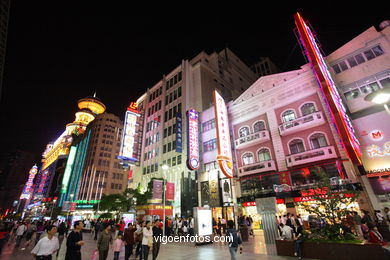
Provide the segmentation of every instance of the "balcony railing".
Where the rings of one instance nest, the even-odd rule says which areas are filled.
[[[241,138],[235,140],[235,145],[236,149],[239,149],[251,146],[252,145],[257,143],[261,143],[270,140],[269,130],[264,130],[262,131],[256,132]]]
[[[287,167],[292,167],[298,165],[324,160],[335,158],[337,157],[334,146],[325,146],[327,147],[323,147],[316,149],[310,150],[286,156]]]
[[[242,176],[263,172],[272,171],[276,170],[276,168],[274,160],[270,160],[266,161],[255,163],[248,165],[243,166],[238,168],[239,174],[237,174],[241,177]]]
[[[296,119],[291,121],[286,122],[280,125],[279,124],[279,129],[280,135],[287,135],[301,130],[304,129],[317,126],[325,123],[325,119],[322,112],[321,111],[317,111],[313,113]]]

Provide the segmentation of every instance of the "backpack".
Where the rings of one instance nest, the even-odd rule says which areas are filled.
[[[228,246],[231,247],[238,247],[241,243],[242,245],[242,240],[240,236],[239,236],[237,232],[231,232],[231,230],[228,230],[226,234],[227,237],[231,237],[230,238]]]

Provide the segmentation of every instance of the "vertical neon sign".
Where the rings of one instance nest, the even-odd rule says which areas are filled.
[[[138,160],[134,155],[134,148],[136,131],[137,119],[140,115],[137,110],[137,104],[133,101],[128,108],[126,112],[123,133],[121,148],[119,159],[129,160],[134,161],[138,161]]]
[[[188,125],[188,150],[187,148],[188,153],[187,166],[190,170],[194,170],[198,169],[200,165],[199,160],[199,145],[198,134],[199,136],[198,129],[198,121],[199,115],[197,111],[193,109],[191,109],[187,111]]]
[[[318,46],[311,31],[298,12],[294,17],[301,43],[305,50],[305,53],[308,58],[324,98],[325,99],[334,124],[340,136],[343,145],[350,159],[355,163],[359,165],[361,164],[361,154],[359,142],[355,135],[351,121],[346,113],[346,110],[339,95],[334,82],[330,74],[326,63],[322,56]]]
[[[62,183],[61,193],[66,193],[71,175],[74,162],[77,149],[77,147],[75,146],[71,146],[67,162],[65,169],[63,178]]]
[[[228,115],[226,105],[224,100],[220,94],[215,90],[214,93],[214,97],[215,115],[217,132],[218,148],[218,153],[217,158],[220,167],[222,171],[227,178],[233,178],[233,165],[232,160],[231,145],[229,129],[228,122]]]
[[[35,165],[30,169],[29,174],[28,180],[26,183],[23,191],[21,195],[20,199],[30,199],[30,197],[32,193],[33,189],[32,190],[33,182],[34,178],[38,171],[38,167]]]

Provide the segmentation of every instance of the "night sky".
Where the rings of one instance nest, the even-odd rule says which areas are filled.
[[[91,1],[88,5],[81,1],[70,2],[64,1],[64,5],[47,4],[40,1],[12,1],[8,32],[7,50],[0,113],[1,127],[0,144],[1,150],[18,148],[35,153],[38,162],[46,144],[60,135],[66,124],[73,121],[78,99],[91,95],[97,90],[97,96],[107,105],[107,111],[116,114],[123,119],[125,110],[129,102],[135,100],[150,87],[181,63],[181,59],[190,59],[203,50],[207,52],[218,51],[227,46],[247,64],[252,64],[261,56],[268,56],[284,71],[300,68],[305,62],[293,32],[294,24],[293,15],[297,10],[310,22],[317,34],[325,54],[329,54],[348,41],[373,25],[377,27],[382,20],[389,19],[386,7],[377,6],[370,11],[364,8],[360,10],[337,10],[322,8],[265,8],[250,6],[225,10],[220,9],[210,10],[205,5],[202,9],[166,10],[152,12],[125,5],[125,1],[105,1],[97,6],[95,1]],[[123,2],[122,6],[113,2]]]

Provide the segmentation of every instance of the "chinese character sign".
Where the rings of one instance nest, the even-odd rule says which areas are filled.
[[[163,189],[163,181],[161,180],[153,180],[153,185],[152,198],[155,199],[162,199]]]
[[[140,116],[139,114],[134,112],[130,110],[126,111],[126,112],[124,128],[121,150],[120,155],[126,159],[134,161],[138,161],[137,160],[134,155],[134,147],[136,130],[137,120],[138,116]]]
[[[194,170],[198,169],[200,165],[199,160],[199,144],[198,135],[199,137],[198,128],[198,119],[199,115],[197,111],[193,109],[191,109],[187,111],[188,125],[188,136],[187,134],[188,140],[188,155],[187,166],[190,170]]]
[[[176,114],[176,152],[181,153],[182,151],[182,120],[182,116],[181,112],[180,112]]]
[[[215,90],[214,93],[215,115],[217,132],[218,152],[217,160],[222,171],[227,178],[233,178],[233,165],[232,160],[231,145],[229,129],[228,120],[228,115],[226,105],[224,100],[220,94]]]
[[[33,187],[32,189],[34,178],[38,171],[38,167],[35,165],[30,169],[29,174],[29,176],[24,188],[23,192],[22,193],[20,199],[29,199],[33,191]]]
[[[173,201],[174,199],[175,188],[175,184],[170,182],[167,182],[166,185],[166,200],[169,201]]]

